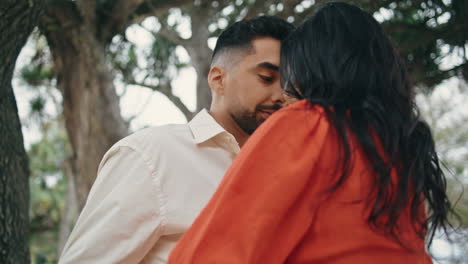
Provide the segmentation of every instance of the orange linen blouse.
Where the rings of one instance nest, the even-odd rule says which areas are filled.
[[[419,238],[411,225],[408,212],[404,212],[401,221],[402,238],[406,248],[391,238],[371,229],[366,220],[368,211],[365,200],[369,195],[372,176],[363,152],[357,143],[357,139],[349,136],[351,151],[351,171],[343,185],[331,194],[324,191],[331,186],[339,175],[335,171],[339,146],[337,135],[326,118],[323,108],[301,100],[279,111],[262,124],[247,142],[225,176],[213,197],[170,254],[169,263],[176,264],[194,263],[199,264],[297,263],[358,264],[424,264],[432,262],[425,250],[424,240]]]

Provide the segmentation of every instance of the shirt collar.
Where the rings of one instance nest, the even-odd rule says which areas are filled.
[[[219,125],[214,118],[210,115],[206,109],[204,109],[196,115],[188,124],[189,127],[194,137],[196,144],[202,143],[224,132],[226,132],[224,128]]]

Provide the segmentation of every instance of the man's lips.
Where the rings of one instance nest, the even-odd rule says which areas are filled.
[[[275,111],[276,113],[276,110],[259,110],[260,115],[265,119],[272,115]]]
[[[257,111],[259,114],[263,119],[267,119],[270,116],[275,112],[280,109],[281,109],[281,106],[279,105],[272,105],[270,106],[262,106],[257,108]]]

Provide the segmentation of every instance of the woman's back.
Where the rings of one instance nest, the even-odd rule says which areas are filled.
[[[324,141],[320,149],[314,148],[314,140],[304,143],[304,150],[309,149],[320,152],[319,158],[311,176],[312,180],[307,188],[310,196],[308,203],[316,205],[313,222],[302,240],[288,259],[288,263],[427,263],[431,263],[430,257],[425,252],[424,242],[415,231],[411,222],[408,210],[402,214],[399,224],[400,232],[399,241],[388,235],[384,235],[385,231],[372,228],[367,220],[370,212],[369,206],[373,205],[373,180],[377,177],[356,138],[351,132],[349,135],[348,142],[350,146],[350,169],[344,182],[335,190],[331,192],[326,192],[339,178],[339,170],[336,170],[341,147],[337,135],[326,118],[321,118],[319,125],[328,127],[328,133],[325,137],[315,139]],[[313,110],[307,110],[302,113],[302,118],[307,119],[307,115],[315,114],[324,115],[323,107],[315,106]],[[392,173],[392,180],[397,181],[395,169]],[[307,101],[301,101],[299,105],[307,105]],[[425,219],[422,211],[420,220]],[[298,130],[302,127],[298,125]]]

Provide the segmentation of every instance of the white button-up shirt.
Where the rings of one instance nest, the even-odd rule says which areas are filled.
[[[182,235],[189,227],[215,191],[225,172],[240,149],[234,137],[223,129],[205,109],[186,125],[170,125],[145,129],[127,137],[115,144],[105,155],[99,167],[97,178],[91,190],[86,204],[66,244],[59,262],[61,264],[84,263],[88,264],[139,263],[166,263],[169,253]]]

